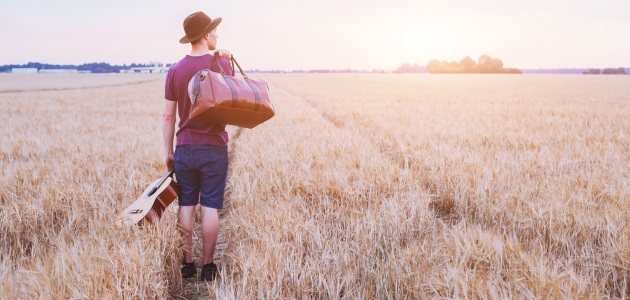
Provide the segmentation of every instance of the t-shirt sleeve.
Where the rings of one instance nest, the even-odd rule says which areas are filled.
[[[165,86],[165,93],[164,97],[166,100],[173,101],[177,101],[173,87],[174,84],[173,79],[174,68],[172,67],[171,67],[168,72],[166,77]]]

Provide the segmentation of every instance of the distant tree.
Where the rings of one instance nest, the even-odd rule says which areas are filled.
[[[462,66],[468,74],[469,73],[471,72],[473,67],[475,66],[476,62],[473,60],[468,56],[465,57],[465,58],[460,61],[460,66]]]
[[[494,58],[491,63],[492,68],[494,73],[501,73],[503,70],[503,63],[500,59],[496,58]]]
[[[503,70],[505,70],[504,74],[505,73],[510,74],[522,74],[522,71],[518,69],[514,68],[508,68]]]
[[[488,73],[492,73],[492,68],[490,65],[486,64],[475,64],[472,69],[472,73],[483,73],[481,74]]]
[[[440,63],[440,67],[438,69],[439,73],[447,73],[449,72],[448,63],[447,61],[443,61],[441,62]]]
[[[429,62],[426,67],[429,72],[432,73],[439,73],[440,61],[436,59],[434,59],[430,61]]]
[[[589,71],[590,74],[600,74],[601,72],[601,70],[599,69],[595,69],[591,68]]]
[[[505,69],[501,60],[497,58],[493,58],[487,55],[481,55],[479,58],[477,63],[468,56],[462,59],[459,63],[454,61],[450,63],[446,61],[432,60],[427,64],[427,70],[431,73],[494,73],[517,74],[523,74],[519,69]]]
[[[487,55],[481,55],[478,60],[478,64],[481,65],[491,66],[493,61],[492,57],[491,57]]]
[[[602,71],[602,74],[626,74],[625,70],[626,69],[621,67],[619,68],[607,68]]]
[[[404,63],[394,72],[399,73],[426,73],[427,71],[426,67],[415,64],[411,65],[410,63]]]
[[[478,58],[478,64],[474,66],[473,71],[473,73],[492,73],[494,72],[493,61],[492,57],[491,57],[487,55],[483,55]]]
[[[463,73],[461,69],[461,67],[458,62],[454,61],[448,63],[448,73]]]
[[[44,64],[36,62],[28,62],[27,64],[21,65],[6,65],[0,66],[0,72],[10,72],[12,68],[37,68],[38,70],[45,69],[68,69],[87,70],[91,71],[95,73],[118,73],[122,69],[128,69],[132,67],[144,67],[149,66],[144,64],[137,64],[133,63],[129,66],[126,65],[120,66],[102,62],[103,63],[85,63],[81,65],[58,65]]]

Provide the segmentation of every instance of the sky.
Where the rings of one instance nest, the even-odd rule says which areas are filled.
[[[228,49],[245,69],[277,70],[340,69],[395,69],[402,63],[417,63],[424,66],[431,59],[458,61],[467,55],[475,59],[484,54],[500,58],[506,67],[529,68],[585,68],[630,67],[630,0],[531,0],[527,1],[463,0],[424,1],[420,0],[319,0],[315,1],[283,0],[240,0],[218,1],[182,0],[175,1],[113,0],[104,1],[82,0],[35,1],[31,0],[0,0],[0,64],[23,64],[30,61],[54,64],[80,64],[90,62],[107,62],[113,64],[145,63],[155,61],[173,64],[190,52],[190,46],[179,44],[179,39],[184,35],[183,20],[192,12],[203,11],[212,18],[223,17],[218,29],[219,40],[218,48]]]

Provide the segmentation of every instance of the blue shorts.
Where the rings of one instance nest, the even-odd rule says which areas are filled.
[[[218,209],[222,209],[224,200],[228,166],[228,151],[227,146],[203,145],[181,145],[176,147],[174,155],[176,180],[180,190],[178,197],[178,202],[179,206],[193,206],[200,204],[205,207]]]

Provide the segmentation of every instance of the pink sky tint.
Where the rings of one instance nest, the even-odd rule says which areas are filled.
[[[294,70],[299,69],[394,69],[404,62],[426,64],[430,59],[459,60],[468,54],[475,59],[483,54],[501,58],[506,67],[532,68],[591,67],[630,67],[630,1],[620,0],[477,1],[339,0],[301,1],[249,1],[245,0],[217,1],[184,0],[180,1],[94,1],[90,0],[18,1],[0,0],[0,64],[19,64],[34,61],[56,64],[79,64],[87,62],[107,62],[115,64],[144,63],[150,61],[175,62],[189,52],[189,45],[181,45],[177,42],[183,34],[182,21],[189,13],[202,10],[212,17],[223,16],[223,22],[219,27],[219,47],[231,50],[245,68]]]

